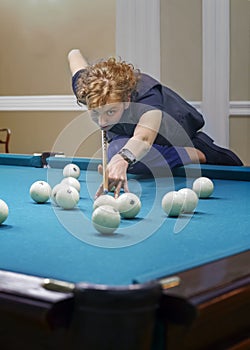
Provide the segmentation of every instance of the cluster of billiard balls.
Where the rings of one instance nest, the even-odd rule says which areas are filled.
[[[125,219],[132,219],[137,216],[141,209],[141,202],[138,196],[133,193],[129,192],[127,193],[123,193],[116,199],[112,196],[107,194],[103,194],[96,199],[93,204],[92,223],[97,231],[103,234],[113,234],[119,226],[122,218]]]
[[[61,182],[52,188],[51,187],[48,182],[42,180],[34,182],[30,187],[30,195],[33,200],[37,203],[45,203],[51,198],[54,204],[59,206],[64,209],[71,209],[75,207],[78,203],[80,198],[80,182],[77,180],[80,175],[80,169],[77,165],[73,164],[67,164],[63,170],[63,178]],[[6,220],[9,214],[9,209],[7,204],[4,200],[0,199],[0,225]]]
[[[78,204],[80,197],[80,190],[81,186],[78,179],[80,175],[80,168],[75,164],[70,163],[66,165],[63,169],[63,179],[52,188],[51,187],[48,182],[42,180],[36,181],[31,185],[29,193],[32,199],[37,203],[44,203],[51,199],[54,204],[64,209],[73,209]]]
[[[131,219],[135,217],[139,212],[141,208],[141,201],[134,193],[124,193],[116,199],[112,196],[107,194],[102,195],[95,200],[93,204],[92,223],[95,229],[102,234],[112,234],[119,226],[122,218]],[[76,207],[80,198],[80,183],[78,179],[80,176],[80,168],[75,164],[69,163],[63,169],[63,178],[61,182],[56,184],[52,189],[48,182],[41,180],[33,183],[30,188],[30,197],[37,203],[46,203],[50,198],[53,204],[63,209],[69,210]]]
[[[204,177],[200,177],[193,181],[192,188],[183,188],[177,191],[171,191],[165,194],[162,199],[162,208],[167,215],[171,217],[177,217],[182,214],[189,213],[193,213],[198,204],[199,198],[207,198],[211,196],[214,190],[214,185],[211,179]]]

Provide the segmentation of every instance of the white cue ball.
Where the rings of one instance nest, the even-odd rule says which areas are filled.
[[[55,199],[58,206],[64,209],[72,209],[78,204],[80,197],[79,193],[74,187],[70,186],[62,186],[58,191]]]
[[[140,212],[141,208],[141,202],[138,196],[133,193],[129,192],[127,192],[122,194],[116,199],[118,207],[117,207],[120,213],[121,217],[128,219],[132,219],[133,218]]]
[[[199,200],[197,195],[192,189],[188,188],[182,188],[177,192],[184,196],[184,202],[182,210],[185,213],[192,213],[195,209],[197,207],[198,201]]]
[[[95,229],[102,234],[107,235],[113,234],[119,226],[120,224],[121,219],[119,211],[113,207],[109,205],[103,205],[99,207],[98,207],[93,211],[92,216],[92,223]]]
[[[199,198],[207,198],[212,195],[212,194],[214,190],[214,186],[213,181],[206,177],[198,177],[193,183],[192,189],[195,191]]]
[[[9,213],[9,209],[7,204],[6,203],[6,202],[1,199],[0,200],[0,224],[2,224],[7,218]]]
[[[175,217],[179,216],[182,212],[184,203],[184,198],[183,194],[182,194],[177,191],[170,191],[163,196],[162,201],[162,208],[165,213],[169,216],[171,217]]]
[[[76,188],[78,192],[80,192],[81,186],[79,181],[75,178],[71,176],[67,177],[65,177],[61,182],[61,184],[65,184]]]
[[[33,200],[38,203],[44,203],[48,201],[50,197],[51,193],[51,188],[49,184],[45,181],[40,180],[42,181],[37,181],[32,184],[30,188],[30,195]]]
[[[102,194],[104,195],[101,195],[94,201],[93,206],[93,210],[94,210],[98,207],[102,206],[103,205],[109,205],[115,208],[116,209],[118,209],[117,202],[117,201],[113,196],[106,194]]]
[[[63,176],[66,177],[73,177],[77,179],[80,177],[80,171],[81,173],[79,166],[75,165],[77,164],[69,163],[71,164],[68,164],[64,167],[63,172]]]

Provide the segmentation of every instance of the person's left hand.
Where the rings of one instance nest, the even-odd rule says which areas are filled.
[[[116,199],[119,195],[121,190],[123,187],[124,192],[129,192],[127,177],[127,172],[128,164],[119,154],[115,154],[110,161],[107,166],[108,185],[108,189],[109,191],[114,188],[115,188],[114,193]],[[96,193],[95,198],[96,198],[103,194],[104,188],[103,189],[103,184],[101,184]],[[103,169],[102,165],[98,165],[98,171],[101,175],[103,173]]]

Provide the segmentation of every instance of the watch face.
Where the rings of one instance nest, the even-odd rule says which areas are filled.
[[[125,149],[121,150],[119,153],[129,164],[129,165],[133,164],[136,160],[133,154],[129,150]]]

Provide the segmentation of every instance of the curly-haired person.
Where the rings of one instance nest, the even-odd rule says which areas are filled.
[[[204,118],[199,112],[176,93],[153,78],[141,72],[126,62],[112,58],[90,65],[78,49],[70,50],[68,55],[69,65],[72,75],[72,86],[78,102],[86,105],[94,122],[98,124],[102,130],[106,130],[109,142],[108,153],[108,168],[109,188],[115,187],[116,195],[119,195],[121,189],[128,193],[127,173],[142,174],[154,172],[167,166],[171,169],[180,166],[193,163],[205,163],[210,164],[239,166],[243,165],[240,159],[230,150],[217,146],[210,137],[200,130],[204,125]],[[99,196],[103,191],[102,184],[95,195]]]

